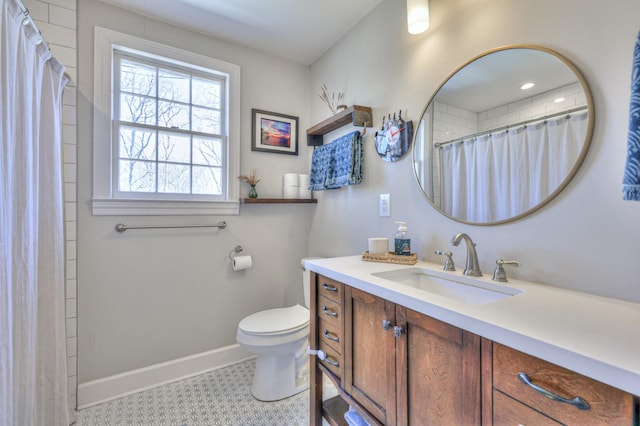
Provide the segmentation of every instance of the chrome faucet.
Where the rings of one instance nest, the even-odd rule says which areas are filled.
[[[475,245],[469,236],[465,233],[458,233],[452,238],[451,242],[453,246],[458,246],[463,238],[466,244],[467,252],[466,266],[463,272],[464,275],[478,277],[483,275],[480,269],[477,254],[475,249]]]

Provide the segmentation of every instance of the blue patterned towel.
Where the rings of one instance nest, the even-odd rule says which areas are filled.
[[[633,60],[631,94],[629,116],[629,126],[627,144],[627,158],[623,180],[623,200],[631,200],[640,201],[640,31],[635,45]]]
[[[357,411],[350,406],[348,411],[344,414],[344,417],[347,422],[349,426],[369,426],[369,423],[365,420],[362,417]]]
[[[315,148],[312,159],[309,190],[315,190],[336,189],[345,186],[358,184],[362,182],[363,174],[363,158],[364,154],[363,145],[363,139],[359,131],[356,131],[341,137],[326,145],[320,146]]]

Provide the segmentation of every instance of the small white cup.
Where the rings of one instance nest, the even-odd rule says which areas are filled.
[[[389,251],[389,238],[368,238],[368,249],[369,253],[374,254],[387,254]]]

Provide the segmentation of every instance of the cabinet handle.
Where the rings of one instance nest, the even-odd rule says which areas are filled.
[[[519,379],[525,384],[529,386],[539,393],[546,397],[555,401],[565,403],[573,406],[581,410],[589,410],[590,406],[584,399],[578,396],[572,399],[568,399],[560,396],[554,393],[532,383],[529,377],[523,371],[518,374]]]
[[[331,365],[335,367],[339,367],[339,365],[338,361],[333,360],[331,357],[327,356],[325,359],[326,362]]]
[[[339,314],[335,311],[330,310],[325,306],[323,306],[323,312],[326,314],[330,316],[337,317],[338,315]]]
[[[334,292],[338,292],[338,288],[334,286],[329,285],[325,283],[323,283],[323,288],[328,291]]]
[[[325,337],[330,340],[337,342],[339,342],[339,337],[331,333],[327,330],[325,328],[324,335]]]
[[[399,326],[394,326],[393,329],[393,334],[395,338],[400,338],[403,332],[405,331],[403,327]]]
[[[388,320],[382,320],[382,329],[385,330],[385,331],[390,329],[392,322]]]

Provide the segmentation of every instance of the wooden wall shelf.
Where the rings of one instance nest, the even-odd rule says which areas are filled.
[[[317,199],[295,199],[273,198],[244,198],[240,200],[244,204],[317,204]]]
[[[323,135],[348,124],[359,127],[373,127],[372,113],[372,109],[369,107],[354,105],[349,107],[345,110],[307,129],[307,142],[308,146],[318,146],[323,145]]]

